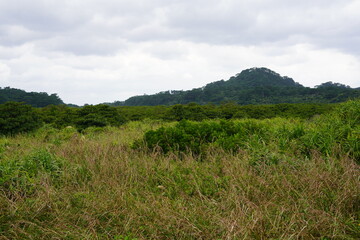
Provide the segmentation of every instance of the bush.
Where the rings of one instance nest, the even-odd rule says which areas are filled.
[[[39,109],[38,110],[44,123],[49,124],[54,127],[60,129],[69,126],[75,126],[76,116],[77,110],[76,108],[72,108],[65,105],[50,105],[43,108]]]
[[[133,145],[134,149],[145,145],[149,149],[160,149],[165,153],[172,152],[176,153],[185,152],[190,152],[195,155],[205,156],[210,146],[219,148],[232,152],[242,149],[260,153],[254,157],[258,159],[267,159],[266,162],[277,162],[283,153],[287,152],[293,155],[301,154],[306,158],[315,151],[327,157],[347,154],[352,157],[355,161],[360,162],[360,100],[343,103],[336,107],[334,111],[307,122],[297,119],[281,119],[265,120],[247,119],[234,121],[232,120],[224,120],[218,121],[212,120],[208,120],[200,122],[194,122],[183,120],[171,127],[163,127],[159,129],[146,132],[142,140],[136,141]],[[269,152],[275,152],[274,157],[268,156]]]
[[[265,125],[256,120],[230,121],[220,120],[222,121],[210,121],[194,122],[183,120],[173,127],[161,128],[157,130],[153,130],[146,132],[142,140],[135,142],[133,146],[135,148],[140,147],[143,143],[148,148],[152,149],[159,148],[165,153],[172,151],[175,152],[190,152],[196,155],[206,155],[207,148],[211,145],[218,146],[224,149],[232,151],[244,146],[246,141],[252,136],[258,136],[261,138],[266,138],[268,130]]]
[[[8,102],[0,105],[0,134],[7,135],[14,135],[19,133],[23,133],[32,131],[40,127],[42,123],[39,116],[30,105],[26,105],[22,103],[12,102]]]
[[[37,150],[22,159],[3,161],[0,162],[0,189],[9,195],[16,193],[22,195],[27,194],[31,194],[35,191],[37,178],[40,173],[44,173],[48,175],[54,184],[59,183],[60,178],[62,173],[63,165],[64,165],[62,160],[45,150]]]
[[[93,106],[89,105],[79,109],[77,113],[78,117],[75,123],[76,126],[79,131],[83,131],[85,129],[89,127],[102,127],[110,125],[111,126],[119,126],[126,122],[125,118],[118,112],[116,108],[106,105],[101,104]]]

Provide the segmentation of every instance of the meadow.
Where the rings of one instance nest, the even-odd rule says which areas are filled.
[[[139,239],[356,239],[360,237],[360,100],[340,104],[332,111],[309,118],[279,117],[268,119],[214,119],[198,121],[182,120],[178,122],[152,119],[129,121],[120,126],[90,127],[80,131],[74,127],[69,126],[58,129],[50,125],[45,125],[33,132],[0,137],[0,239]]]

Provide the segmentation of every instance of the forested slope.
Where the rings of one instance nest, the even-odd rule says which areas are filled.
[[[212,103],[217,104],[224,102],[235,102],[239,104],[265,104],[288,103],[333,103],[346,101],[346,100],[360,97],[360,90],[351,88],[345,85],[337,83],[327,82],[313,88],[305,87],[295,81],[291,78],[281,75],[267,68],[252,68],[243,71],[226,81],[222,80],[207,84],[206,86],[186,91],[166,91],[151,95],[135,96],[130,98],[123,102],[118,101],[110,104],[116,106],[122,105],[126,106],[163,105],[186,104],[192,102],[200,104]]]
[[[4,88],[0,88],[0,104],[3,103],[11,101],[14,102],[24,102],[35,107],[44,107],[48,105],[55,105],[64,104],[64,102],[56,95],[58,94],[50,94],[43,92],[27,92],[23,90],[18,89],[14,88],[6,87]]]

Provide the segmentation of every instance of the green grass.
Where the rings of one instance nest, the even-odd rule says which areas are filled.
[[[135,141],[143,138],[145,131],[176,127],[178,123],[167,123],[156,121],[130,122],[118,128],[89,128],[82,134],[71,128],[59,130],[48,127],[41,128],[35,133],[0,139],[0,239],[180,239],[358,239],[360,235],[360,210],[359,127],[358,102],[348,102],[340,111],[308,121],[295,119],[238,120],[235,124],[248,124],[248,132],[243,136],[234,137],[242,147],[227,149],[229,143],[211,143],[205,148],[207,156],[199,156],[187,151],[170,151],[165,154],[157,148],[131,147]],[[254,131],[249,131],[251,125]]]

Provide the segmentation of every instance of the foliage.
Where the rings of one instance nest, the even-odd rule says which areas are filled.
[[[0,134],[7,135],[12,135],[32,131],[40,127],[42,123],[39,116],[31,106],[20,103],[12,102],[8,102],[0,105]]]
[[[3,88],[0,88],[0,104],[5,103],[10,101],[17,102],[24,102],[34,107],[44,107],[48,105],[60,105],[65,103],[56,95],[58,94],[52,94],[50,95],[44,92],[27,92],[23,90],[7,87]]]
[[[197,155],[206,153],[209,145],[213,143],[229,150],[235,150],[240,146],[245,146],[246,141],[251,137],[256,136],[260,138],[265,138],[268,133],[264,124],[258,121],[252,120],[247,120],[234,122],[224,121],[214,121],[192,122],[183,120],[173,127],[161,128],[157,130],[153,130],[146,132],[142,141],[138,141],[133,144],[135,148],[140,146],[143,141],[149,149],[160,148],[165,153],[170,151],[181,152],[190,152]]]
[[[142,120],[147,118],[154,119],[160,119],[174,121],[186,120],[199,121],[210,119],[236,119],[247,118],[262,119],[278,117],[283,117],[290,118],[288,117],[307,119],[316,115],[320,115],[330,111],[335,107],[331,104],[285,104],[263,105],[248,105],[242,106],[235,103],[226,103],[219,105],[208,104],[206,105],[201,105],[194,103],[190,103],[188,104],[179,104],[171,106],[145,106],[123,107],[118,107],[119,111],[129,120]]]
[[[124,116],[117,108],[106,105],[101,104],[99,105],[88,105],[81,108],[76,108],[64,106],[65,105],[57,106],[51,105],[41,109],[38,109],[42,119],[45,123],[49,124],[54,127],[59,129],[70,126],[76,127],[80,131],[82,131],[89,127],[119,126],[127,121]]]
[[[360,100],[356,101],[349,101],[340,105],[332,112],[322,117],[317,119],[307,135],[302,138],[302,143],[308,153],[315,145],[317,149],[326,155],[330,155],[337,151],[341,151],[351,155],[360,164]],[[340,150],[336,149],[336,144],[340,144],[341,148]]]
[[[200,121],[210,119],[241,119],[246,118],[263,119],[279,117],[308,119],[316,115],[320,115],[330,111],[337,105],[331,104],[285,104],[263,105],[247,105],[243,106],[233,103],[226,103],[219,105],[208,104],[206,105],[201,105],[193,103],[183,105],[165,106],[135,106],[131,107],[127,106],[113,107],[106,105],[85,106],[81,108],[75,108],[62,105],[57,106],[53,105],[37,109],[36,110],[40,115],[43,122],[59,129],[70,126],[76,127],[80,132],[89,127],[118,126],[128,121],[135,121],[149,119],[171,121],[189,120],[196,121]]]
[[[130,106],[132,107],[126,106],[122,106],[120,107],[116,107],[122,117],[123,116],[126,120],[131,121],[135,121],[147,119],[164,119],[166,118],[166,114],[168,110],[168,107],[164,106],[150,106],[152,107],[146,106]]]
[[[335,111],[308,119],[287,118],[191,121],[169,122],[158,120],[130,121],[118,127],[90,127],[80,133],[71,127],[57,129],[48,124],[33,133],[0,138],[0,238],[7,239],[292,239],[358,239],[360,219],[359,198],[360,194],[359,165],[355,162],[358,152],[359,101],[352,101],[337,106]],[[151,130],[155,133],[162,128],[169,140],[177,138],[185,142],[183,146],[175,146],[166,155],[154,149],[147,151],[129,148],[130,144]],[[193,147],[200,155],[190,152],[188,146]]]
[[[49,124],[58,129],[63,128],[69,126],[75,126],[75,122],[77,117],[77,113],[78,109],[76,108],[68,107],[64,105],[50,105],[43,108],[37,109],[44,123]]]
[[[120,126],[103,128],[91,127],[80,133],[73,128],[56,129],[47,124],[34,134],[0,138],[0,238],[9,239],[291,239],[358,239],[360,231],[360,204],[359,165],[355,163],[355,153],[360,151],[351,148],[350,140],[357,138],[359,102],[353,101],[340,105],[335,112],[309,119],[284,118],[227,120],[208,120],[197,122],[183,120],[178,123],[171,123],[157,120],[131,121]],[[206,156],[183,152],[178,157],[176,147],[164,155],[157,151],[132,150],[129,145],[150,130],[161,129],[187,136],[190,144],[194,144],[193,137],[198,137],[206,149]],[[200,145],[200,154],[204,150]]]
[[[75,123],[78,130],[81,131],[91,126],[96,127],[103,127],[108,125],[113,126],[119,126],[125,122],[125,120],[116,109],[107,105],[102,104],[93,106],[91,105],[80,108],[77,112],[77,119]]]
[[[5,192],[9,196],[14,197],[17,195],[28,195],[34,193],[36,189],[36,180],[40,173],[47,173],[55,185],[56,185],[62,173],[63,164],[62,160],[49,153],[48,151],[41,149],[43,150],[36,151],[25,157],[17,160],[3,161],[0,162],[0,182],[1,190]]]
[[[295,152],[300,151],[306,154],[310,154],[312,150],[317,150],[326,155],[329,156],[338,151],[339,154],[350,154],[356,161],[360,162],[359,154],[360,150],[359,146],[360,138],[359,130],[360,128],[360,100],[356,101],[351,101],[341,104],[332,112],[322,116],[309,123],[305,127],[302,122],[294,120],[294,124],[288,124],[286,120],[280,119],[269,122],[268,120],[262,121],[253,119],[249,119],[233,121],[211,121],[193,122],[184,120],[180,121],[177,125],[150,131],[145,133],[143,139],[135,142],[133,147],[138,148],[143,144],[150,149],[161,149],[164,153],[173,152],[190,152],[197,155],[205,155],[208,150],[209,146],[216,146],[229,151],[237,151],[243,149],[261,148],[265,146],[274,144],[274,139],[270,136],[277,136],[278,140],[275,144],[280,148]],[[293,145],[288,145],[289,141],[298,146],[291,149],[286,149]],[[335,148],[340,143],[340,150]],[[285,107],[283,104],[279,107]]]
[[[315,88],[304,87],[290,78],[285,76],[281,76],[277,73],[267,68],[254,68],[247,69],[232,77],[227,81],[222,80],[208,84],[201,88],[197,88],[186,91],[165,91],[152,95],[135,96],[130,98],[123,102],[116,101],[110,105],[119,106],[146,106],[167,105],[186,104],[194,102],[198,104],[205,104],[210,103],[219,104],[223,102],[233,102],[244,105],[253,104],[301,103],[330,103],[343,102],[347,100],[360,97],[360,90],[351,88],[342,84],[329,82],[320,85]]]

